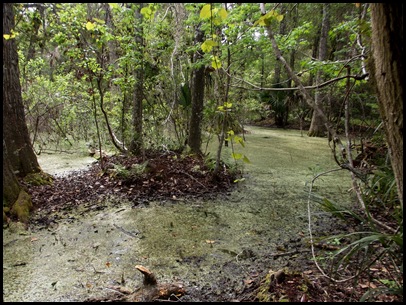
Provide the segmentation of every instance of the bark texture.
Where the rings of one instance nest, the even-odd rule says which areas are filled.
[[[3,38],[3,138],[8,151],[8,157],[12,170],[20,176],[26,176],[27,174],[39,172],[40,168],[36,156],[32,147],[25,119],[24,107],[22,100],[17,48],[15,38],[7,39]],[[3,34],[11,34],[14,27],[14,12],[12,3],[3,3]]]
[[[376,85],[378,101],[381,115],[384,125],[386,135],[386,139],[390,149],[390,154],[392,166],[397,184],[399,197],[403,208],[403,106],[404,98],[403,81],[404,77],[403,54],[403,4],[399,3],[371,3],[371,10],[372,41],[373,53],[373,73]]]

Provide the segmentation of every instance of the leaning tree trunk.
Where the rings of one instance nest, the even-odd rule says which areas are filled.
[[[380,113],[383,120],[386,137],[390,150],[391,162],[397,184],[399,197],[403,211],[403,105],[404,99],[403,82],[404,78],[403,55],[403,4],[399,3],[371,3],[372,42],[374,66],[372,66],[376,85]]]
[[[9,159],[12,169],[20,176],[25,176],[30,173],[40,172],[41,170],[39,165],[31,143],[25,119],[24,107],[22,100],[17,48],[15,38],[5,39],[3,35],[3,137],[9,153]],[[14,28],[14,15],[12,3],[3,3],[3,34],[10,34]]]

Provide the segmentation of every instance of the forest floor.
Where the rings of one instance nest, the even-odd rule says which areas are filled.
[[[150,201],[169,201],[175,204],[184,200],[207,200],[220,197],[226,198],[236,187],[235,180],[243,177],[241,172],[222,166],[222,169],[217,176],[213,176],[206,160],[169,151],[147,151],[145,158],[117,156],[105,157],[102,168],[100,162],[92,164],[88,170],[76,172],[55,178],[52,186],[27,186],[34,202],[38,216],[34,217],[32,225],[48,227],[66,212],[92,201],[96,201],[103,197],[123,198],[131,202],[135,206],[147,206]],[[259,264],[237,287],[233,287],[233,281],[220,281],[215,291],[211,288],[194,289],[190,287],[185,287],[169,295],[157,293],[151,300],[159,301],[164,299],[175,301],[240,301],[244,302],[273,301],[329,302],[358,301],[370,289],[385,287],[378,279],[387,278],[390,271],[386,266],[375,264],[370,267],[368,272],[354,279],[345,281],[335,281],[323,275],[312,261],[310,246],[299,245],[297,241],[291,239],[287,244],[278,245],[278,253],[267,254],[275,260],[279,258],[288,258],[288,263],[283,267],[272,270],[260,260],[252,259],[251,264]],[[353,223],[353,228],[347,223],[342,223],[330,217],[319,217],[316,222],[313,234],[326,236],[359,230],[359,224]],[[334,251],[339,249],[338,245],[315,243],[315,251],[318,257],[328,257]],[[358,262],[354,261],[340,271],[340,276],[352,277],[357,271]],[[377,301],[401,301],[397,295],[379,294],[372,300]],[[237,260],[254,258],[254,254],[248,249],[238,254],[228,250]],[[109,297],[88,299],[88,301],[120,300],[115,293]],[[215,241],[206,240],[207,244]]]

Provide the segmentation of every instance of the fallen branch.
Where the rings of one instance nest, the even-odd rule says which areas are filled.
[[[280,253],[271,254],[271,257],[277,258],[277,257],[293,255],[295,254],[307,252],[311,252],[311,250],[309,249],[300,249],[292,251],[288,252]]]

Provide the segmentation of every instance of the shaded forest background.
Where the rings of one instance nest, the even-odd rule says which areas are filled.
[[[367,4],[331,3],[230,4],[178,3],[127,4],[87,3],[32,3],[2,7],[15,10],[9,19],[3,19],[3,41],[13,44],[18,56],[18,66],[13,66],[12,53],[3,52],[3,62],[7,62],[5,81],[17,74],[22,88],[2,86],[6,93],[17,91],[21,94],[16,116],[24,127],[21,132],[22,142],[11,140],[13,114],[3,91],[3,152],[3,167],[22,175],[41,170],[35,161],[23,163],[36,157],[8,158],[27,144],[37,156],[43,153],[81,150],[102,156],[102,150],[126,154],[145,155],[148,150],[168,150],[185,151],[198,155],[206,154],[206,143],[217,137],[218,147],[214,172],[219,171],[221,150],[224,142],[243,144],[244,124],[257,124],[282,128],[298,128],[309,136],[326,137],[338,166],[348,170],[352,177],[358,201],[357,210],[347,213],[370,224],[375,235],[367,244],[380,243],[393,260],[403,243],[403,151],[393,146],[389,151],[386,143],[402,143],[403,116],[392,119],[393,113],[402,112],[403,103],[383,107],[381,102],[384,90],[377,75],[384,75],[376,69],[379,58],[378,38],[374,38],[373,9]],[[384,14],[375,8],[375,18],[397,15],[390,5]],[[341,211],[330,201],[325,207],[339,216],[343,216]],[[247,157],[233,151],[233,159],[249,162]],[[403,91],[395,86],[389,90],[395,96],[403,96]],[[19,197],[14,195],[6,199],[8,208]],[[356,244],[358,250],[366,246],[366,239]],[[400,50],[396,49],[392,58],[400,60]],[[396,25],[390,23],[391,32],[396,32]],[[391,281],[400,286],[399,280],[395,277]],[[349,247],[350,256],[357,251]],[[11,160],[11,166],[5,163],[5,158]],[[403,42],[403,30],[399,35]]]
[[[272,91],[296,86],[274,53],[264,25],[257,22],[262,15],[258,4],[230,4],[225,7],[217,3],[205,16],[201,11],[203,4],[88,4],[38,4],[17,6],[16,27],[23,98],[27,122],[33,145],[37,153],[50,149],[66,149],[82,140],[96,146],[114,145],[121,150],[129,148],[136,135],[144,148],[161,146],[180,147],[187,141],[194,120],[190,119],[194,107],[191,88],[198,85],[205,105],[196,110],[201,122],[198,127],[204,132],[221,135],[223,117],[227,116],[227,128],[239,132],[237,125],[264,121],[276,127],[301,127],[312,136],[325,136],[327,131],[312,110],[296,90]],[[370,41],[369,18],[365,7],[351,4],[302,4],[288,3],[278,6],[279,17],[272,20],[272,27],[279,49],[304,86],[314,87],[309,93],[315,94],[314,85],[348,74],[366,75],[365,62]],[[375,132],[380,122],[376,96],[368,81],[359,81],[352,84],[350,112],[350,132],[361,132],[363,137],[380,136]],[[347,83],[345,78],[317,91],[317,103],[321,105],[329,121],[339,132],[344,133],[344,101]],[[197,70],[201,74],[199,82],[193,83]],[[270,10],[274,7],[268,4],[266,10]],[[219,110],[218,106],[225,106],[224,111]]]

